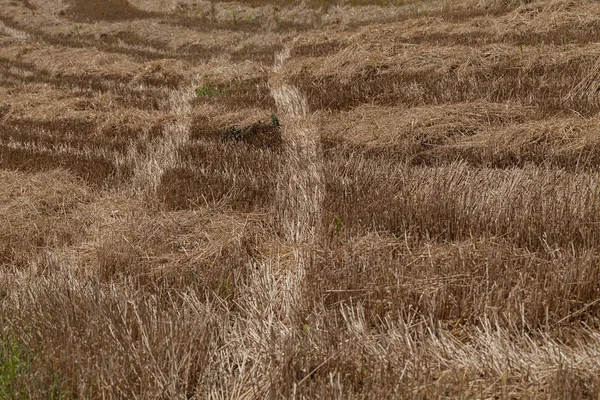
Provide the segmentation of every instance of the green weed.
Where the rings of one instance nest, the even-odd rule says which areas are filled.
[[[220,91],[209,83],[205,83],[201,88],[197,88],[196,87],[195,92],[198,97],[211,97],[217,95]]]
[[[271,127],[275,128],[279,128],[280,126],[280,122],[278,118],[275,114],[271,114],[270,119],[271,117]]]
[[[51,381],[44,384],[38,381],[34,380],[34,385],[40,389],[34,396],[25,391],[26,384],[32,381],[25,382],[27,376],[31,374],[32,364],[36,360],[36,356],[24,345],[16,339],[6,340],[0,340],[0,399],[28,399],[39,398],[38,395],[41,395],[43,399],[54,400],[65,399],[70,397],[62,388],[64,381],[57,372],[52,375]]]
[[[10,399],[23,398],[19,390],[19,380],[25,372],[29,370],[32,360],[32,356],[28,349],[23,346],[15,339],[8,341],[4,341],[0,340],[0,398],[5,399]]]

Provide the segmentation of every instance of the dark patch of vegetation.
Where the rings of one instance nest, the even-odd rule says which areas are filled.
[[[268,148],[279,147],[282,141],[281,132],[281,127],[278,118],[272,113],[270,122],[261,121],[242,127],[235,125],[227,127],[222,137],[224,141],[243,142],[255,146]]]
[[[35,5],[31,4],[32,3],[28,0],[21,0],[21,1],[26,8],[32,11],[35,11],[39,8]]]
[[[271,149],[275,149],[279,148],[282,142],[281,127],[279,120],[275,114],[271,114],[270,120],[258,120],[257,122],[241,126],[236,124],[226,124],[212,121],[211,119],[203,115],[196,116],[192,121],[190,129],[190,140],[205,140],[228,143],[241,143],[249,145],[255,148]]]
[[[131,5],[127,0],[74,0],[66,13],[66,15],[75,21],[80,22],[115,21],[124,21],[129,20],[155,17],[156,14],[141,10]]]
[[[195,208],[209,204],[224,204],[236,210],[248,212],[261,210],[273,202],[278,168],[277,153],[252,146],[242,145],[228,141],[204,141],[192,143],[180,150],[179,156],[182,166],[169,170],[163,175],[157,193],[158,199],[170,209],[182,209]]]
[[[249,60],[260,63],[265,64],[271,66],[274,62],[274,55],[284,47],[282,45],[278,45],[260,46],[252,45],[254,46],[246,46],[242,48],[231,53],[231,60],[237,62]]]
[[[0,168],[9,170],[28,171],[48,171],[59,168],[65,169],[95,186],[100,187],[110,180],[114,180],[123,175],[129,175],[125,168],[118,168],[110,161],[101,157],[90,155],[85,156],[75,154],[54,152],[52,153],[42,152],[27,148],[14,148],[4,145],[0,145]]]
[[[100,127],[95,119],[60,118],[44,120],[38,120],[26,118],[19,119],[7,119],[0,126],[0,140],[39,146],[59,152],[66,147],[83,151],[89,151],[95,149],[102,149],[108,151],[113,151],[123,154],[127,153],[133,143],[142,148],[145,144],[139,139],[144,138],[146,133],[151,139],[162,136],[165,123],[169,123],[169,119],[160,120],[150,127],[144,127],[136,125],[135,121],[125,121],[119,120],[107,122]]]
[[[0,105],[0,119],[4,117],[8,114],[10,110],[10,106],[8,105]]]
[[[291,57],[316,57],[329,55],[334,53],[342,49],[344,45],[341,42],[334,40],[324,42],[311,44],[306,44],[298,45],[292,48],[291,53]]]
[[[443,32],[426,33],[406,38],[407,42],[415,44],[434,44],[438,46],[459,45],[487,45],[497,43],[507,43],[526,47],[546,45],[566,45],[571,43],[578,44],[594,43],[600,41],[600,25],[597,20],[582,24],[570,25],[560,25],[542,32],[535,31],[517,32],[508,31],[502,34],[487,31],[483,29],[476,32],[453,32],[451,33]]]
[[[252,78],[217,84],[211,87],[217,92],[212,95],[207,95],[197,96],[193,103],[198,103],[211,102],[230,109],[235,109],[246,108],[250,106],[264,109],[275,110],[276,106],[269,88],[267,75]]]
[[[562,112],[568,114],[574,111],[584,116],[596,115],[600,109],[600,103],[583,98],[566,101],[564,96],[583,79],[588,76],[597,59],[584,54],[577,58],[553,64],[535,63],[531,65],[515,66],[514,61],[499,62],[485,68],[477,67],[465,72],[452,68],[448,71],[424,70],[412,71],[391,71],[388,66],[373,67],[369,70],[362,71],[349,79],[342,80],[334,74],[321,77],[310,76],[302,73],[293,77],[292,82],[302,89],[306,95],[311,109],[337,110],[347,110],[362,104],[396,105],[403,104],[410,106],[435,105],[461,102],[484,101],[499,103],[517,102],[527,106],[535,106],[541,115],[552,116]]]

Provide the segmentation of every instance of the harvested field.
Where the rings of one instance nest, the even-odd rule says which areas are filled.
[[[306,1],[102,0],[0,0],[0,265],[0,399],[122,399],[591,398],[600,396],[600,4],[591,0],[310,0]]]

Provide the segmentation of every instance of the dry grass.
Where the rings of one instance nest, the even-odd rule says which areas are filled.
[[[0,0],[0,241],[0,398],[169,399],[244,398],[596,398],[600,395],[600,229],[600,188],[598,2],[585,0],[337,1],[193,1],[123,0],[98,1]]]

